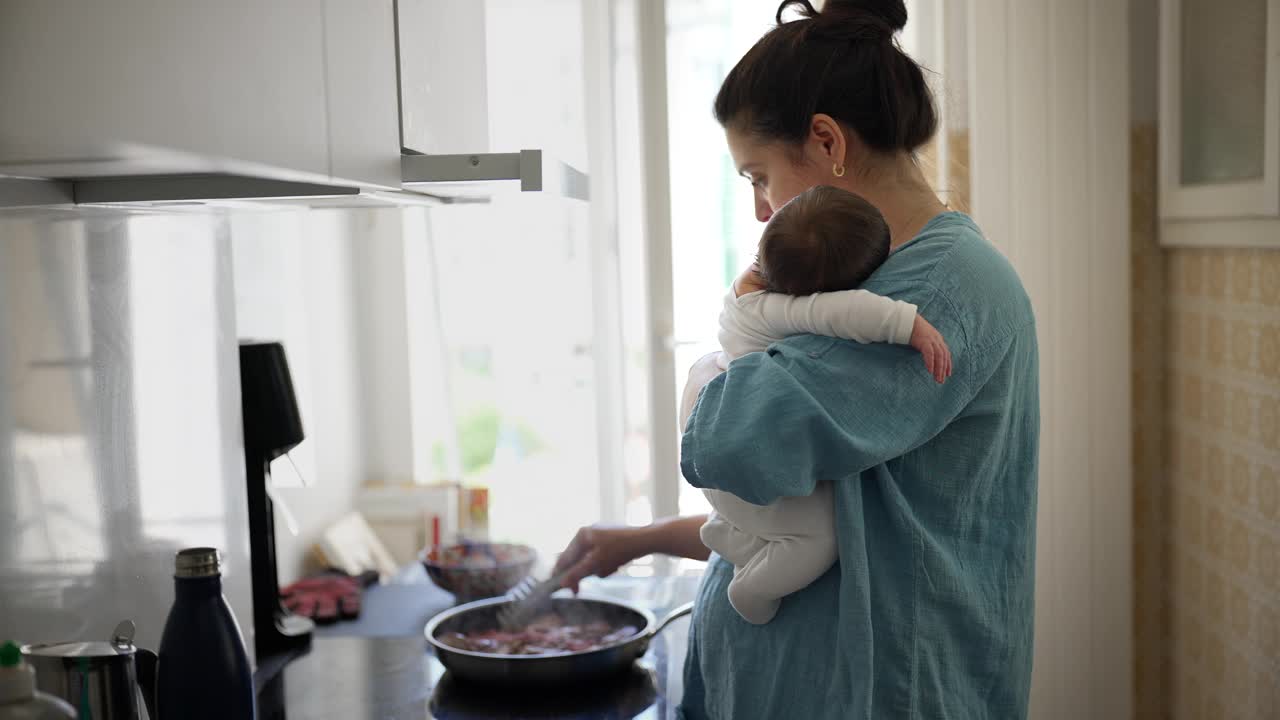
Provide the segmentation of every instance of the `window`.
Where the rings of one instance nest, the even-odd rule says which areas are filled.
[[[754,254],[762,227],[755,219],[751,188],[737,173],[725,145],[723,130],[712,116],[713,101],[724,77],[756,40],[770,28],[778,3],[773,0],[680,0],[667,3],[668,96],[672,227],[672,279],[676,345],[674,392],[679,396],[688,369],[701,355],[718,350],[717,320],[726,287]],[[711,509],[700,491],[681,481],[678,504],[681,514],[703,513]]]
[[[602,300],[598,274],[608,273],[607,251],[618,242],[594,223],[597,204],[532,193],[495,196],[489,204],[436,207],[426,213],[433,250],[450,398],[456,428],[458,468],[463,484],[489,488],[491,537],[533,544],[545,562],[563,549],[577,527],[601,520],[622,521],[616,501],[625,479],[605,470],[620,465],[618,437],[624,432],[613,408],[623,402],[621,385],[609,371],[611,358],[621,354],[619,320]],[[491,150],[536,148],[585,172],[589,168],[588,124],[583,0],[556,0],[537,4],[508,0],[487,0],[486,9]]]
[[[771,24],[776,0],[683,0],[667,2],[666,35],[669,148],[644,134],[645,18],[655,7],[630,0],[588,6],[580,0],[561,0],[532,9],[514,1],[489,5],[491,142],[492,147],[548,147],[597,175],[592,190],[605,189],[588,204],[536,196],[498,198],[490,205],[444,207],[429,211],[463,482],[491,487],[493,534],[533,543],[545,558],[561,549],[577,526],[600,520],[643,524],[672,509],[656,496],[677,497],[681,514],[707,511],[703,494],[680,481],[676,457],[662,455],[670,445],[653,441],[658,434],[678,435],[675,416],[653,404],[651,392],[678,394],[686,369],[702,354],[716,349],[716,322],[723,289],[753,252],[759,234],[749,186],[736,175],[710,107],[724,74]],[[655,236],[645,207],[647,152],[667,152],[670,167],[672,255],[669,267],[654,266],[646,245]],[[654,376],[654,358],[668,341],[674,342],[674,375]],[[652,317],[674,307],[674,338],[657,337]],[[657,570],[644,560],[628,570],[642,575]],[[603,82],[593,86],[597,65],[607,68]],[[494,302],[504,293],[516,293],[520,301]],[[592,32],[611,35],[602,50]],[[552,515],[530,512],[530,508],[555,508]]]
[[[778,0],[670,0],[667,4],[667,66],[672,226],[672,278],[676,349],[674,391],[679,397],[687,370],[701,355],[718,350],[717,320],[724,293],[730,282],[752,259],[763,227],[755,218],[751,186],[737,174],[725,144],[723,131],[712,115],[713,101],[725,76],[758,39],[773,26]],[[935,70],[941,64],[917,53],[933,47],[940,9],[933,0],[908,1],[909,23],[899,37],[901,47]],[[706,513],[710,508],[700,490],[680,482],[679,507],[681,514]],[[922,153],[921,162],[930,167],[940,159],[933,148]],[[945,177],[935,175],[940,189],[947,184]],[[929,77],[938,89],[938,75]]]

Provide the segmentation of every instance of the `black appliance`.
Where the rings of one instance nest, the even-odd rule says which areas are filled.
[[[291,613],[280,602],[276,553],[273,503],[269,495],[270,463],[296,446],[305,438],[284,348],[280,343],[241,341],[239,349],[240,374],[246,474],[247,479],[252,581],[256,652],[260,662],[268,656],[309,649],[314,625],[312,620]]]

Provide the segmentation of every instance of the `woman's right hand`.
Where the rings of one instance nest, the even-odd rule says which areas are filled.
[[[642,537],[644,528],[597,525],[581,528],[564,552],[559,556],[552,575],[568,571],[561,584],[577,594],[581,580],[589,576],[605,577],[615,573],[622,565],[653,551],[645,547]]]

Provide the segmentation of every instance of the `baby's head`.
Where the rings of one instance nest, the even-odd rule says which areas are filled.
[[[885,220],[876,208],[858,195],[829,186],[816,186],[802,193],[775,212],[766,226],[759,244],[758,264],[760,273],[771,291],[792,295],[808,295],[814,293],[853,289],[862,284],[885,260],[889,254],[890,234]]]

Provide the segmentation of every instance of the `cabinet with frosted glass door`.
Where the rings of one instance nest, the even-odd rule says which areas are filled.
[[[1164,222],[1162,236],[1166,244],[1280,246],[1280,0],[1237,0],[1228,4],[1210,0],[1162,0],[1160,25],[1160,215]]]

